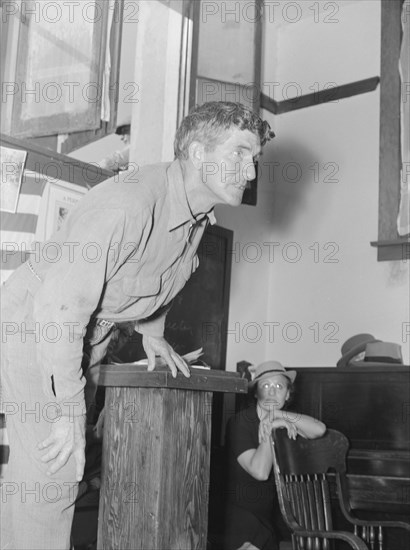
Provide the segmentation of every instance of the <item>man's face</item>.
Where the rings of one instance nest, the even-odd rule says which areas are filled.
[[[261,152],[260,140],[256,135],[247,130],[242,130],[234,127],[226,131],[220,142],[212,151],[205,151],[202,166],[202,181],[209,191],[210,200],[216,204],[227,204],[233,206],[241,205],[242,198],[247,182],[254,179],[256,175],[254,164]]]

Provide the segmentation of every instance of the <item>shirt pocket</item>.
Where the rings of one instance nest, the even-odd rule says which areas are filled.
[[[161,277],[152,277],[144,278],[136,276],[137,277],[125,277],[123,281],[123,290],[125,295],[131,297],[145,297],[156,296],[160,293],[161,285]]]
[[[122,312],[129,309],[129,314],[136,318],[142,318],[151,314],[154,312],[158,304],[162,290],[161,287],[161,278],[157,276],[153,277],[142,277],[138,275],[134,277],[125,277],[122,282],[122,296],[121,305],[117,305],[117,312]]]

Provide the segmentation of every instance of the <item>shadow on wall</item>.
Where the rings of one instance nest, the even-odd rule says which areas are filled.
[[[308,198],[314,184],[324,174],[320,174],[320,164],[314,153],[300,144],[282,142],[279,146],[273,146],[266,149],[259,163],[260,181],[259,186],[260,191],[263,196],[269,225],[273,228],[282,232],[289,230],[302,210],[308,207]]]

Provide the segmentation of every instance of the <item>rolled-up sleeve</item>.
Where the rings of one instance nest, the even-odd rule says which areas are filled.
[[[162,337],[164,334],[166,317],[168,313],[172,306],[172,302],[161,308],[152,316],[146,319],[139,320],[135,324],[135,330],[141,334],[144,335],[156,337]]]

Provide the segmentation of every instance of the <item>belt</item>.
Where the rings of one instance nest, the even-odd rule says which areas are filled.
[[[116,324],[113,322],[111,322],[104,319],[101,319],[97,318],[95,322],[97,326],[105,327],[110,328],[114,326]]]

